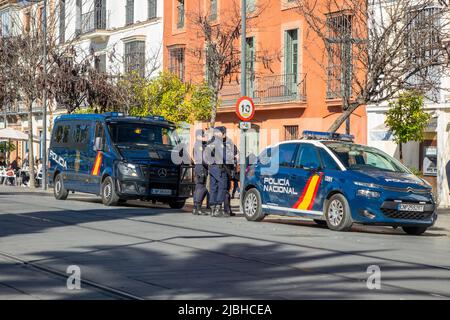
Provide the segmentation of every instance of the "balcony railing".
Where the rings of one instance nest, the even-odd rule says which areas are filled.
[[[96,30],[105,30],[109,28],[109,20],[110,12],[100,8],[89,12],[82,14],[81,19],[81,34],[84,34],[92,32]]]
[[[306,101],[306,74],[284,74],[280,75],[256,76],[253,81],[247,80],[247,95],[253,98],[254,102],[258,104],[280,103],[287,102]],[[238,84],[231,86],[224,86],[221,92],[222,106],[229,106],[234,105],[240,96],[240,92]]]

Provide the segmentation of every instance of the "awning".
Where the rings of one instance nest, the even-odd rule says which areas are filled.
[[[4,128],[6,129],[0,129],[0,140],[17,140],[24,141],[28,140],[28,134],[26,134],[20,131],[14,129],[8,128]]]

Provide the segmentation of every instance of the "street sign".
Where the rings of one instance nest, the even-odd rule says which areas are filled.
[[[240,129],[245,130],[250,130],[251,128],[251,122],[240,122]]]
[[[236,104],[236,113],[239,118],[244,122],[251,121],[254,116],[255,112],[255,106],[253,101],[251,98],[244,96],[239,99]]]

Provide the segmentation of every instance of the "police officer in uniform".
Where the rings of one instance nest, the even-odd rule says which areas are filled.
[[[214,129],[214,136],[208,144],[208,152],[212,158],[209,166],[210,188],[210,194],[211,216],[214,217],[221,217],[228,216],[223,207],[226,195],[228,193],[229,181],[229,177],[226,166],[227,155],[226,148],[226,127],[218,127]]]
[[[238,152],[237,148],[231,141],[227,141],[226,144],[227,159],[227,163],[225,164],[225,168],[227,172],[228,176],[227,187],[227,191],[225,195],[224,208],[225,216],[236,216],[232,211],[231,206],[231,196],[230,192],[231,186],[231,182],[236,179],[238,173],[237,170],[237,156]],[[232,158],[232,162],[228,161]]]
[[[208,174],[208,167],[204,160],[203,154],[207,144],[204,138],[204,131],[200,129],[196,131],[196,141],[194,145],[194,175],[195,183],[194,198],[194,202],[193,215],[208,215],[208,211],[202,211],[202,204],[205,198],[207,199],[207,210],[209,207],[209,193],[206,187],[207,180]]]

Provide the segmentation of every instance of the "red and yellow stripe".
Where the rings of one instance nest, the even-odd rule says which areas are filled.
[[[293,207],[294,209],[305,210],[311,210],[314,204],[314,201],[316,197],[320,183],[322,179],[322,173],[318,174],[315,174],[309,178],[309,179],[301,195],[298,200],[294,205]]]
[[[102,152],[97,152],[97,155],[94,162],[94,165],[91,171],[91,175],[98,176],[100,173],[101,166],[102,162],[102,158],[103,156]]]

